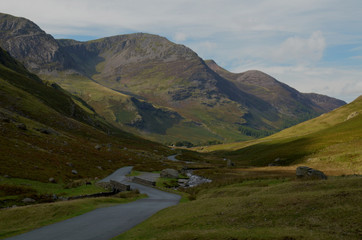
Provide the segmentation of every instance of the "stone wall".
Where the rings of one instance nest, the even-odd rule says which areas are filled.
[[[156,186],[156,182],[154,181],[147,180],[142,178],[136,177],[134,177],[132,181],[132,182],[143,185],[149,186],[151,187]]]
[[[110,186],[113,190],[114,191],[122,192],[123,191],[130,191],[130,185],[123,184],[119,182],[111,180],[110,181]]]
[[[95,184],[101,187],[102,187],[111,191],[118,191],[116,192],[129,191],[130,189],[130,185],[123,184],[119,182],[111,180],[109,181],[111,182],[99,182]]]

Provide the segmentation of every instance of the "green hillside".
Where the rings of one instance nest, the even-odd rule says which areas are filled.
[[[0,160],[0,175],[46,181],[51,177],[59,181],[65,181],[69,179],[103,177],[118,168],[127,165],[133,165],[140,169],[156,170],[162,166],[158,162],[171,153],[167,148],[155,143],[150,142],[121,131],[108,123],[98,115],[81,100],[70,95],[55,84],[47,85],[34,75],[29,73],[20,63],[11,58],[9,54],[0,49],[0,147],[1,151]],[[71,172],[76,169],[77,175]]]
[[[362,145],[362,113],[362,96],[351,103],[319,117],[305,122],[268,137],[254,141],[237,143],[220,145],[204,148],[203,151],[216,151],[214,154],[227,157],[235,161],[238,166],[245,166],[249,165],[260,166],[265,166],[271,164],[283,165],[298,164],[304,164],[321,168],[337,168],[349,169],[353,172],[357,173],[361,173],[362,169],[362,150],[360,146]]]

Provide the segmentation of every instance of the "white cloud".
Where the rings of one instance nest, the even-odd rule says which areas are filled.
[[[335,0],[260,0],[256,1],[242,0],[152,0],[109,0],[105,1],[91,0],[31,0],[1,0],[1,11],[7,13],[28,18],[36,23],[48,33],[63,37],[81,35],[100,37],[135,32],[147,32],[161,35],[190,47],[202,57],[213,59],[227,69],[238,69],[263,67],[271,70],[270,75],[277,74],[277,78],[289,84],[290,79],[300,79],[290,83],[292,87],[303,90],[305,85],[300,83],[305,79],[311,79],[306,90],[338,95],[350,93],[354,96],[353,91],[362,91],[357,87],[353,90],[347,82],[356,86],[360,85],[361,81],[355,74],[360,73],[356,66],[360,67],[360,53],[356,52],[344,58],[335,54],[336,59],[332,60],[334,67],[324,60],[323,56],[331,56],[330,52],[331,47],[351,44],[356,47],[355,51],[360,51],[362,36],[362,0],[349,0],[345,1]],[[335,70],[335,74],[322,75],[326,69]],[[355,69],[346,70],[346,63],[355,65]],[[327,81],[326,75],[333,80],[333,84]],[[303,72],[301,65],[308,72]],[[275,66],[282,69],[278,71]]]
[[[326,46],[326,43],[324,38],[322,32],[318,31],[314,31],[309,38],[291,37],[287,39],[282,43],[280,47],[273,52],[273,56],[276,61],[284,63],[284,62],[288,62],[308,64],[311,62],[319,61],[322,57]]]
[[[251,68],[258,69],[272,76],[278,80],[285,83],[299,91],[307,93],[311,92],[323,94],[344,100],[348,102],[352,101],[362,94],[362,70],[355,70],[340,68],[341,69],[326,67],[318,67],[298,65],[290,66],[262,66],[257,64],[250,64],[246,67],[240,67],[233,70],[237,72],[242,72]]]
[[[173,39],[178,42],[182,42],[186,40],[187,38],[186,34],[185,34],[181,32],[177,32],[174,36]]]

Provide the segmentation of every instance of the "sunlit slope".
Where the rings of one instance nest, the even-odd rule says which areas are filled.
[[[207,148],[203,151],[216,151],[215,154],[224,156],[233,160],[239,165],[246,165],[263,166],[271,164],[277,165],[304,164],[312,165],[320,167],[327,167],[344,168],[360,172],[362,172],[362,97],[358,97],[354,102],[319,117],[290,128],[266,138],[254,141],[220,145]]]

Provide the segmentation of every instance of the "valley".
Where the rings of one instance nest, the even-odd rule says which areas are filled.
[[[142,201],[146,217],[129,227],[109,235],[104,239],[332,239],[360,239],[362,235],[359,224],[362,220],[361,210],[362,184],[362,95],[350,103],[317,93],[303,93],[267,74],[256,69],[234,74],[221,67],[214,60],[205,60],[187,46],[174,43],[161,36],[145,33],[124,34],[87,41],[56,39],[28,19],[0,13],[0,238],[16,237],[23,233],[64,220],[77,221],[97,211],[107,213],[94,216],[93,223],[100,219],[108,227],[119,218],[124,220],[125,206],[135,206],[131,213],[141,210],[136,205]],[[130,188],[117,192],[111,183],[104,185],[100,180],[121,168],[130,170],[118,183],[129,184]],[[325,174],[325,178],[297,176],[296,169],[301,166],[307,166]],[[189,172],[210,180],[196,186],[188,186]],[[70,200],[81,196],[105,192],[113,196]],[[142,173],[157,177],[152,181],[138,178]],[[173,196],[168,205],[168,198],[154,198],[155,192],[161,196]],[[166,204],[161,207],[156,204],[157,200]],[[88,225],[88,220],[80,221]],[[129,213],[130,222],[133,215]]]

